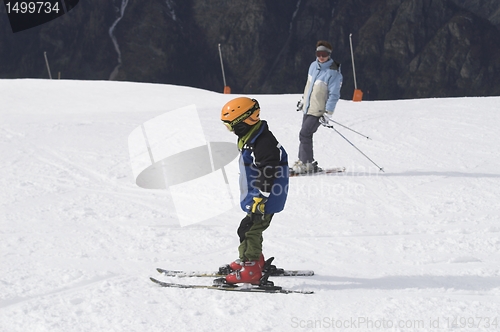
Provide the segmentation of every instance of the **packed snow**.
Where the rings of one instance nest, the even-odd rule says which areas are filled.
[[[333,120],[365,135],[368,139],[338,125],[334,126],[346,139],[331,129],[321,127],[315,136],[315,159],[324,167],[346,166],[345,174],[291,178],[286,209],[275,216],[270,228],[264,233],[264,254],[282,268],[316,271],[313,277],[275,277],[270,279],[287,289],[315,291],[312,295],[223,292],[214,290],[162,288],[148,280],[151,276],[180,283],[212,284],[210,278],[170,278],[159,275],[155,268],[210,271],[237,258],[237,228],[244,214],[238,207],[183,228],[168,207],[168,190],[139,188],[132,170],[128,136],[147,121],[183,107],[195,105],[207,142],[235,142],[236,137],[220,123],[220,107],[236,96],[179,86],[117,82],[21,79],[0,81],[0,180],[1,216],[0,239],[0,331],[303,331],[339,330],[346,331],[500,331],[500,97],[458,98],[356,102],[340,100]],[[291,164],[296,160],[301,116],[295,109],[299,94],[251,96],[261,104],[261,116],[288,152]],[[193,210],[203,219],[208,213],[196,206],[221,199],[222,189],[191,194]],[[182,128],[189,132],[195,114],[186,113]],[[347,139],[383,169],[384,173],[350,144]],[[238,184],[237,177],[228,178],[229,183]]]

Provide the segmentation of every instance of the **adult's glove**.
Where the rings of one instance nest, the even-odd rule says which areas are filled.
[[[303,96],[297,103],[297,111],[302,111],[303,109]]]
[[[326,124],[329,124],[330,120],[332,119],[333,113],[332,111],[331,113],[327,111],[323,114],[322,118],[322,122]]]

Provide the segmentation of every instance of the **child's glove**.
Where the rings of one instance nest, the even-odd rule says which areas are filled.
[[[265,205],[268,199],[263,195],[262,194],[253,198],[253,203],[251,209],[252,214],[262,214],[262,216],[265,212]]]

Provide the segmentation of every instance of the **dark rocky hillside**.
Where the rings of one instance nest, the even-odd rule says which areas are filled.
[[[456,4],[474,13],[481,17],[488,19],[492,23],[500,30],[500,0],[451,0]]]
[[[0,78],[48,78],[43,52],[47,52],[53,77],[57,77],[59,71],[64,79],[113,80],[179,84],[222,92],[223,84],[217,44],[222,45],[227,84],[231,86],[233,93],[302,93],[309,63],[314,60],[314,46],[318,39],[329,40],[334,46],[334,57],[341,62],[344,79],[341,98],[351,98],[354,87],[348,34],[352,33],[358,87],[375,99],[500,95],[500,14],[497,0],[481,1],[446,0],[152,0],[111,0],[107,1],[87,0],[79,3],[71,12],[47,24],[14,34],[10,29],[4,7],[0,5]]]

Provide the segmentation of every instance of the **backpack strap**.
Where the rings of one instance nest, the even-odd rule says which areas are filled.
[[[337,71],[339,71],[341,64],[338,62],[334,60],[333,61],[333,62],[330,67],[330,69]]]

